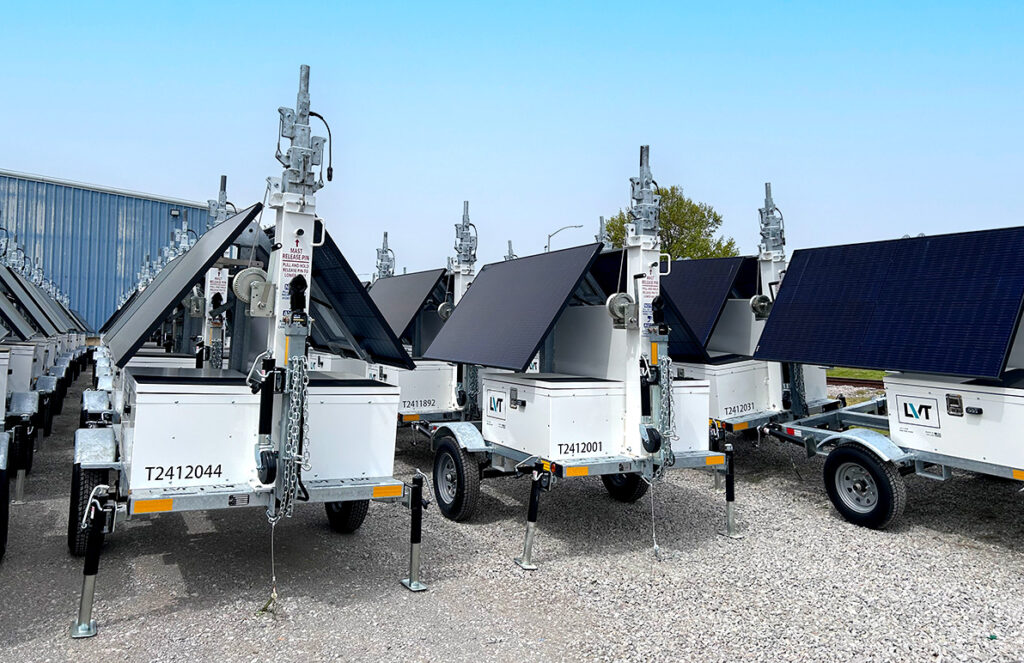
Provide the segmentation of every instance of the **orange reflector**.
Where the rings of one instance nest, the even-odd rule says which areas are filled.
[[[1016,469],[1012,470],[1012,476],[1014,479],[1024,481],[1024,471]]]
[[[416,414],[411,414],[409,415],[402,415],[402,421],[407,422],[420,421],[420,415]]]
[[[658,342],[651,342],[651,362],[654,366],[658,364]]]
[[[725,463],[725,457],[721,455],[717,455],[715,456],[710,456],[706,457],[705,461],[706,465],[720,465]]]
[[[551,463],[548,461],[542,461],[542,469],[546,472],[550,472],[551,470]]]
[[[569,467],[565,468],[565,477],[580,476],[587,476],[589,473],[589,468],[584,466],[582,467]]]
[[[400,484],[396,485],[375,486],[373,490],[373,498],[398,497],[402,496],[404,487]]]
[[[133,502],[133,513],[139,514],[144,513],[154,513],[171,511],[173,507],[173,499],[168,498],[164,499],[138,500]]]
[[[744,430],[750,427],[748,422],[743,422],[732,425],[732,431],[736,431]]]

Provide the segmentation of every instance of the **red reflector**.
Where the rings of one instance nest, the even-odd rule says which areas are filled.
[[[795,430],[791,428],[787,428],[786,430],[786,434],[789,435],[795,435]]]

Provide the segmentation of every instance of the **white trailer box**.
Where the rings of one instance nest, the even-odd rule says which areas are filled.
[[[127,406],[122,417],[121,432],[121,455],[132,491],[194,487],[225,488],[244,485],[258,486],[255,461],[259,413],[259,395],[252,393],[241,373],[227,370],[193,369],[127,368],[124,374]]]
[[[900,447],[1013,468],[1024,468],[1024,446],[1015,433],[1024,427],[1024,374],[1014,379],[1011,372],[1010,379],[998,387],[995,381],[962,379],[926,375],[894,374],[884,377],[888,410],[890,438]]]
[[[639,454],[641,448],[639,435],[627,445],[624,434],[625,390],[622,382],[596,378],[542,373],[481,374],[481,395],[483,399],[483,438],[489,441],[546,460],[557,461]]]
[[[673,451],[707,451],[710,447],[709,409],[710,405],[710,383],[704,380],[684,379],[674,379],[672,388],[673,416],[674,427],[677,439],[671,440]]]
[[[314,373],[310,374],[308,389],[310,470],[303,470],[303,481],[392,477],[393,472],[399,392],[397,387],[368,379],[356,379],[340,374]]]
[[[457,403],[457,366],[451,363],[431,360],[418,360],[414,370],[378,365],[370,366],[370,373],[372,378],[400,387],[401,392],[400,415],[421,415],[433,413],[456,411],[460,409]]]
[[[45,351],[43,347],[38,344],[30,342],[18,342],[7,345],[10,349],[9,376],[7,387],[8,393],[30,391],[34,385],[35,380],[39,375],[43,355]]]

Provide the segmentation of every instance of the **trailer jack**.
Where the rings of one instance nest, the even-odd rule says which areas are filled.
[[[522,556],[514,559],[515,563],[523,569],[530,571],[538,569],[537,565],[532,562],[532,553],[538,515],[540,495],[545,483],[549,481],[549,475],[540,468],[535,468],[532,473],[531,491],[524,545]]]
[[[412,592],[419,592],[427,590],[427,586],[420,581],[420,554],[422,523],[422,511],[430,503],[422,498],[424,480],[423,476],[417,475],[412,480],[412,485],[407,506],[410,508],[411,516],[410,551],[409,573],[408,577],[401,580],[402,584]]]
[[[96,576],[98,572],[99,561],[108,515],[108,511],[113,523],[113,511],[106,508],[106,491],[109,487],[100,485],[96,487],[90,500],[90,504],[82,524],[84,529],[89,528],[86,550],[82,589],[77,620],[71,625],[70,636],[75,639],[92,637],[97,634],[96,620],[92,618],[92,612],[95,589]]]
[[[735,517],[735,492],[733,448],[733,444],[726,444],[724,452],[725,454],[725,485],[726,507],[726,530],[719,532],[723,535],[731,539],[742,539],[743,535],[739,533]]]

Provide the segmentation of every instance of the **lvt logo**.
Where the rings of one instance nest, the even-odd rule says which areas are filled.
[[[916,404],[909,402],[904,402],[904,416],[911,417],[918,419],[930,420],[930,413],[934,406],[930,404]]]
[[[905,424],[934,428],[940,428],[938,403],[936,399],[896,395],[896,409],[899,422]]]
[[[485,394],[487,409],[487,417],[499,420],[505,420],[506,416],[505,407],[507,403],[507,396],[505,391],[496,389],[487,389]]]

